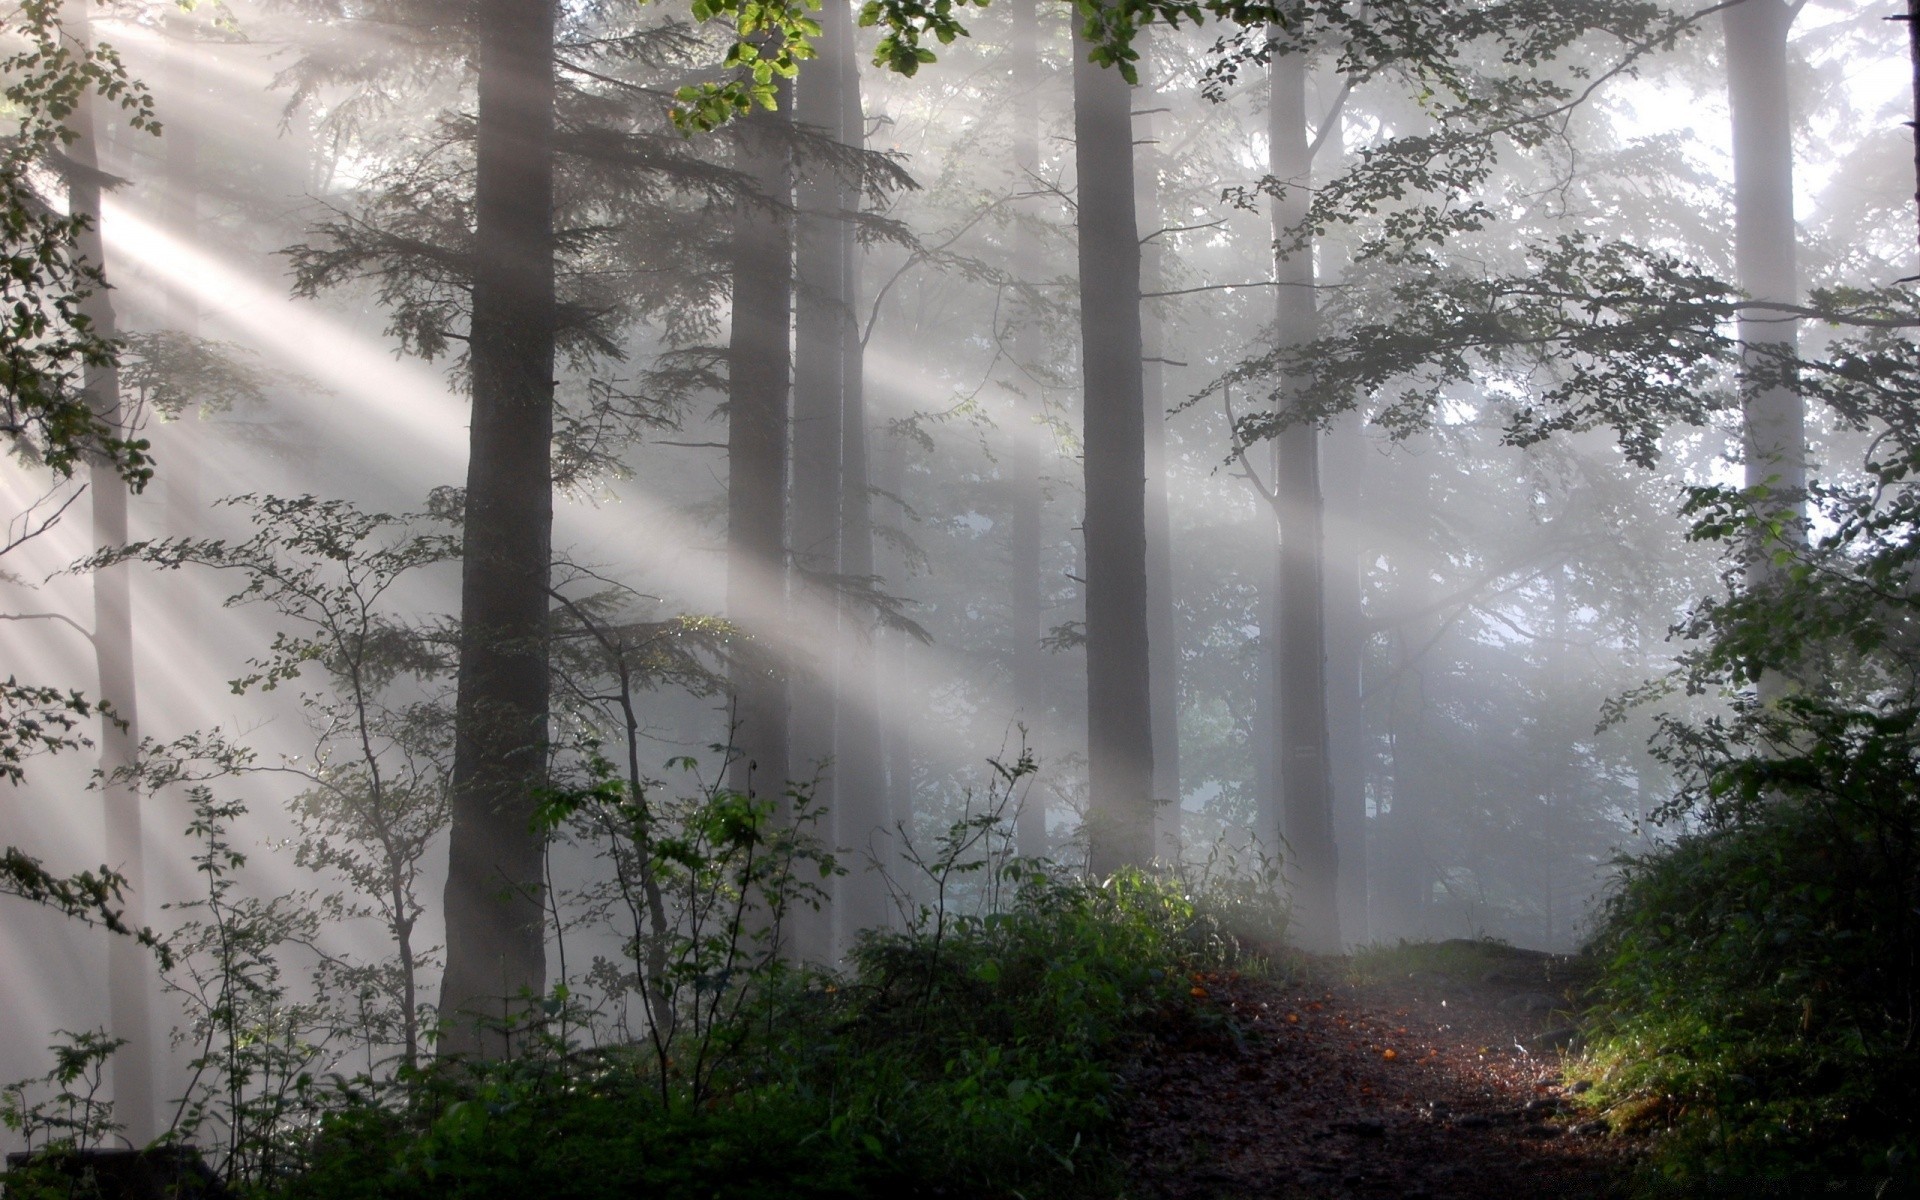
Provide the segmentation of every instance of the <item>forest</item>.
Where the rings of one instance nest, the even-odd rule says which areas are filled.
[[[0,1194],[43,1200],[954,1196],[1159,1199],[1920,1195],[1920,0],[884,0],[0,0],[0,433],[0,1151]]]

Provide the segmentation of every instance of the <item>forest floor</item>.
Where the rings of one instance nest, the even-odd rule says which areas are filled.
[[[1615,1138],[1570,1103],[1584,1083],[1563,1073],[1562,1051],[1577,1035],[1567,1017],[1580,984],[1566,958],[1509,950],[1497,964],[1469,979],[1437,971],[1390,971],[1356,981],[1343,959],[1308,962],[1286,981],[1231,975],[1195,977],[1194,992],[1213,1019],[1142,1056],[1127,1073],[1133,1097],[1120,1138],[1129,1194],[1160,1200],[1326,1200],[1380,1197],[1435,1200],[1552,1198],[1574,1200],[1622,1195],[1638,1154],[1632,1139]]]

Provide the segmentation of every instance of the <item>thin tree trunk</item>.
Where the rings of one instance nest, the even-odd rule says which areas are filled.
[[[1908,10],[1904,17],[1908,34],[1910,58],[1912,66],[1913,118],[1912,122],[1915,157],[1915,214],[1918,232],[1920,232],[1920,0],[1908,0]]]
[[[472,406],[463,562],[448,878],[445,895],[447,949],[439,1012],[448,1026],[440,1044],[443,1054],[503,1057],[514,1045],[507,1027],[528,1020],[545,988],[543,840],[532,828],[535,790],[546,777],[549,683],[547,624],[552,515],[551,454],[555,355],[555,294],[553,252],[554,36],[556,8],[552,0],[479,0],[475,12],[478,58],[475,227],[470,355]]]
[[[782,805],[789,768],[789,729],[786,672],[786,536],[792,282],[791,163],[783,126],[791,119],[790,90],[783,84],[776,111],[756,109],[743,122],[741,169],[753,179],[760,202],[742,201],[736,209],[733,241],[731,330],[729,351],[728,614],[747,639],[732,665],[734,759],[729,768],[732,789]]]
[[[838,736],[837,842],[853,852],[841,888],[839,945],[849,946],[855,933],[888,923],[886,881],[880,870],[892,858],[891,820],[886,795],[877,671],[877,631],[871,613],[854,604],[844,617],[839,677],[841,696]],[[874,580],[876,573],[872,527],[871,432],[866,409],[863,348],[856,318],[864,256],[851,222],[840,223],[843,276],[839,334],[842,358],[841,571],[852,580]],[[865,149],[865,122],[849,0],[827,0],[820,15],[826,33],[820,69],[835,69],[841,81],[840,141],[856,151]],[[841,179],[838,205],[844,215],[856,214],[863,200],[856,178]]]
[[[845,224],[840,218],[841,184],[838,173],[818,158],[803,163],[797,180],[795,328],[791,497],[791,544],[794,593],[805,606],[804,620],[797,623],[792,676],[791,753],[796,776],[813,782],[812,798],[824,821],[813,832],[831,839],[836,832],[839,775],[835,758],[840,715],[837,677],[839,646],[848,626],[841,613],[841,514],[845,351],[843,329],[847,318]],[[797,79],[794,122],[816,135],[841,140],[843,78],[831,63],[821,62]],[[805,961],[826,962],[834,957],[832,916],[802,905],[791,912],[794,951]],[[831,54],[838,29],[822,9],[822,50]]]
[[[1789,106],[1787,39],[1795,10],[1783,0],[1745,0],[1724,11],[1733,142],[1736,270],[1740,287],[1753,298],[1792,304],[1798,295],[1793,197],[1792,127]],[[1789,537],[1803,533],[1807,463],[1803,403],[1782,377],[1781,362],[1796,351],[1796,323],[1777,312],[1750,308],[1740,315],[1739,335],[1743,348],[1742,400],[1746,434],[1746,483],[1772,488],[1771,509],[1789,520]],[[1761,578],[1771,577],[1770,553],[1763,549],[1754,561]]]
[[[1280,530],[1277,637],[1273,640],[1277,765],[1284,837],[1292,852],[1288,874],[1293,886],[1295,942],[1307,950],[1332,953],[1341,947],[1335,891],[1336,858],[1328,757],[1322,512],[1317,424],[1294,420],[1277,434],[1274,492]],[[1274,56],[1269,131],[1272,175],[1287,189],[1273,209],[1276,238],[1281,239],[1304,219],[1312,179],[1305,103],[1308,60],[1303,53],[1285,53]],[[1277,342],[1284,347],[1310,342],[1318,333],[1314,267],[1310,247],[1277,258]],[[1282,379],[1281,399],[1289,408],[1298,401],[1301,379]]]
[[[1144,408],[1140,306],[1140,250],[1133,192],[1132,89],[1116,71],[1091,63],[1083,29],[1076,21],[1073,70],[1084,398],[1086,638],[1088,682],[1089,865],[1097,877],[1127,866],[1146,866],[1153,858],[1153,768],[1147,603]]]
[[[1334,834],[1338,865],[1337,903],[1341,933],[1348,944],[1370,941],[1366,793],[1368,750],[1361,680],[1367,641],[1363,610],[1362,481],[1368,459],[1361,412],[1353,409],[1336,417],[1322,440],[1323,498],[1326,507],[1325,590],[1327,713]]]
[[[1347,945],[1371,941],[1369,826],[1366,792],[1370,754],[1363,695],[1363,673],[1368,637],[1363,607],[1365,576],[1363,544],[1366,534],[1364,483],[1371,458],[1367,445],[1364,412],[1356,407],[1334,416],[1321,440],[1322,486],[1325,512],[1324,575],[1329,779],[1337,860],[1337,906],[1342,936]],[[1343,97],[1324,108],[1325,127],[1315,132],[1318,153],[1341,152]],[[1320,282],[1338,283],[1342,266],[1324,262],[1325,249],[1315,271]]]
[[[1143,385],[1143,428],[1145,452],[1145,511],[1148,639],[1150,678],[1156,857],[1177,862],[1181,851],[1181,794],[1179,770],[1179,651],[1176,630],[1166,439],[1165,359],[1163,324],[1154,305],[1142,309]],[[1160,155],[1157,148],[1155,114],[1145,113],[1137,121],[1137,209],[1145,218],[1147,240],[1141,246],[1141,275],[1144,290],[1155,291],[1164,286],[1164,245],[1154,235],[1162,225],[1159,186]]]
[[[102,722],[100,756],[107,862],[126,877],[125,924],[136,928],[145,924],[144,832],[140,790],[125,776],[138,762],[139,732],[133,633],[130,565],[122,563],[93,574],[93,636],[100,698],[113,709]],[[135,1145],[144,1145],[156,1136],[154,1076],[156,1053],[151,1016],[152,961],[147,949],[126,936],[108,936],[108,1023],[112,1034],[128,1042],[112,1058],[110,1076],[116,1116]],[[77,240],[78,255],[104,272],[107,266],[103,235],[99,116],[91,89],[81,90],[72,121],[80,136],[67,150],[75,168],[68,185],[70,211],[88,221]],[[100,549],[128,543],[128,489],[111,463],[97,458],[89,462],[93,542]],[[91,363],[85,368],[84,385],[89,407],[116,433],[130,433],[116,367]],[[103,340],[117,337],[117,317],[110,292],[102,288],[83,300],[80,311]],[[92,44],[87,0],[70,5],[66,29],[82,45]]]
[[[1017,381],[1011,420],[1012,436],[1006,463],[1009,484],[1008,617],[1015,718],[1025,729],[1029,747],[1043,757],[1052,750],[1047,744],[1046,663],[1042,657],[1045,603],[1041,577],[1044,494],[1041,475],[1045,468],[1044,395],[1033,366],[1040,352],[1034,320],[1018,314],[1011,340]],[[1012,145],[1016,190],[1029,190],[1038,174],[1041,115],[1037,0],[1015,0],[1011,14]],[[1023,857],[1040,858],[1050,855],[1045,788],[1028,788],[1016,818],[1015,847]],[[1027,222],[1015,227],[1012,247],[1015,270],[1028,271],[1040,259],[1040,243]]]

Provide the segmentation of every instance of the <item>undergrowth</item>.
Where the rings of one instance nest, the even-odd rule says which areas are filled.
[[[1916,1114],[1920,1114],[1920,1047],[1916,1047],[1914,914],[1920,886],[1913,873],[1911,812],[1902,805],[1857,806],[1785,802],[1768,805],[1737,822],[1686,837],[1662,852],[1630,861],[1594,946],[1605,972],[1589,1038],[1594,1101],[1619,1128],[1657,1131],[1655,1167],[1666,1179],[1683,1182],[1726,1176],[1885,1180],[1900,1194],[1915,1194]]]
[[[844,975],[784,970],[769,978],[742,1015],[728,1063],[697,1096],[671,1057],[664,1089],[651,1055],[621,1047],[589,1049],[553,1045],[519,1060],[420,1073],[379,1094],[344,1091],[305,1147],[304,1164],[275,1191],[289,1200],[677,1195],[723,1198],[881,1195],[1076,1196],[1112,1191],[1112,1163],[1105,1141],[1121,1091],[1115,1068],[1148,1037],[1206,1019],[1189,1000],[1188,972],[1234,965],[1235,945],[1175,883],[1131,872],[1101,883],[1058,880],[1033,872],[1003,913],[947,921],[939,933],[873,934],[861,941]]]

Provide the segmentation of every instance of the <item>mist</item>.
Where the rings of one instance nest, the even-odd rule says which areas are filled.
[[[237,1005],[281,1053],[248,1087],[528,1053],[537,1034],[568,1046],[673,1045],[756,962],[858,976],[864,948],[1016,909],[1024,880],[1159,879],[1177,895],[1270,901],[1279,925],[1242,943],[1320,961],[1454,939],[1574,957],[1605,928],[1623,865],[1714,826],[1682,728],[1723,729],[1820,687],[1790,668],[1702,675],[1720,598],[1795,584],[1794,555],[1849,527],[1837,489],[1868,488],[1901,421],[1838,397],[1849,336],[1878,329],[1909,355],[1915,254],[1909,46],[1880,13],[1836,2],[1612,11],[1520,26],[1388,28],[1337,8],[1232,6],[1134,29],[1122,71],[1093,61],[1123,35],[1032,0],[978,7],[910,73],[874,61],[928,9],[825,2],[783,40],[666,6],[331,4],[68,6],[59,44],[113,54],[126,88],[91,92],[19,185],[42,210],[79,219],[72,252],[104,282],[72,310],[117,348],[58,377],[115,438],[145,439],[150,480],[92,443],[65,469],[39,426],[10,424],[0,637],[11,679],[106,703],[129,725],[83,710],[66,745],[30,742],[0,800],[4,840],[60,875],[107,870],[125,887],[95,911],[6,899],[0,1079],[41,1076],[59,1039],[91,1029],[123,1039],[99,1085],[131,1145],[173,1131],[244,1158],[241,1116],[183,1126]],[[1837,651],[1818,677],[1885,698],[1903,634]],[[1700,515],[1740,489],[1786,549],[1756,557]],[[730,939],[725,967],[670,968],[717,928]],[[722,65],[745,47],[771,61],[806,40],[811,53],[759,76]],[[107,910],[171,948],[170,960],[98,923]],[[0,46],[22,55],[32,27],[10,12]]]

